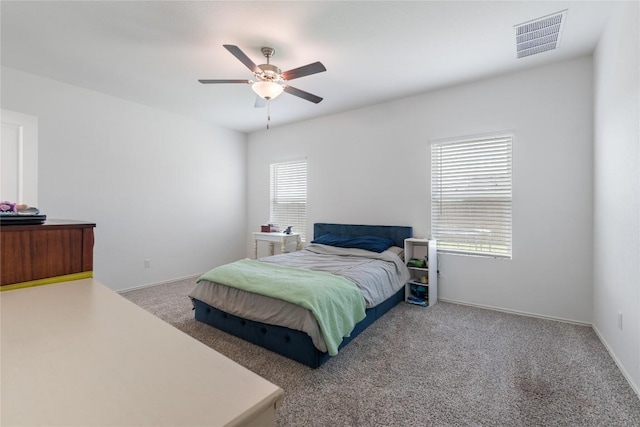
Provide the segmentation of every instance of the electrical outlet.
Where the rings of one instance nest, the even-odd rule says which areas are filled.
[[[144,268],[150,268],[151,261],[149,260],[151,259],[145,259],[144,262]]]
[[[618,327],[621,331],[623,328],[623,316],[621,312],[618,312]]]

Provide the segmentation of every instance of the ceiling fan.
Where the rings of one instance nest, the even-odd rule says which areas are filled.
[[[300,67],[283,72],[274,65],[270,64],[270,58],[274,56],[276,49],[269,47],[262,47],[261,51],[267,60],[266,64],[257,65],[238,47],[234,45],[223,45],[226,49],[247,67],[254,75],[257,80],[244,80],[220,79],[208,80],[202,79],[197,81],[203,84],[238,83],[251,84],[253,90],[258,96],[256,100],[255,107],[263,107],[267,101],[272,100],[279,96],[283,91],[317,104],[323,100],[323,98],[305,91],[292,87],[287,83],[291,80],[326,71],[326,69],[322,63],[316,62]]]

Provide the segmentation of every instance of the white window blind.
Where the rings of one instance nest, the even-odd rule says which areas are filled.
[[[300,232],[302,241],[306,241],[306,204],[307,170],[306,160],[295,161],[271,164],[270,193],[270,222],[280,226],[282,230],[291,225],[293,232]]]
[[[512,135],[502,135],[477,139],[433,144],[431,148],[432,162],[432,205],[431,226],[433,238],[438,239],[438,249],[442,251],[478,255],[511,258],[512,248]]]

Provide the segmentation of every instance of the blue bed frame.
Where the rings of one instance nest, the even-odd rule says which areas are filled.
[[[241,338],[304,364],[312,368],[318,368],[330,358],[328,353],[319,351],[313,344],[309,335],[304,332],[283,327],[249,320],[219,310],[199,300],[193,300],[195,311],[195,319]],[[387,226],[318,223],[314,225],[314,238],[326,234],[333,234],[355,236],[376,236],[390,238],[396,246],[403,247],[405,238],[412,237],[412,227],[404,226]],[[356,325],[350,336],[344,339],[339,347],[341,349],[385,313],[404,299],[404,288],[401,288],[396,294],[377,306],[366,310],[366,317]]]

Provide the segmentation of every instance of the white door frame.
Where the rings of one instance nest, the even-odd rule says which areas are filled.
[[[16,197],[18,200],[7,200],[10,201],[37,207],[38,201],[38,117],[3,109],[0,109],[0,123],[3,128],[10,128],[10,131],[15,133],[15,137],[13,137],[8,140],[0,139],[0,144],[5,144],[9,143],[18,145],[12,151],[17,158],[6,159],[4,158],[0,159],[2,165],[7,164],[4,162],[17,162],[15,182],[16,182],[16,190],[11,192],[11,197]],[[6,195],[0,195],[0,198],[5,199]]]

